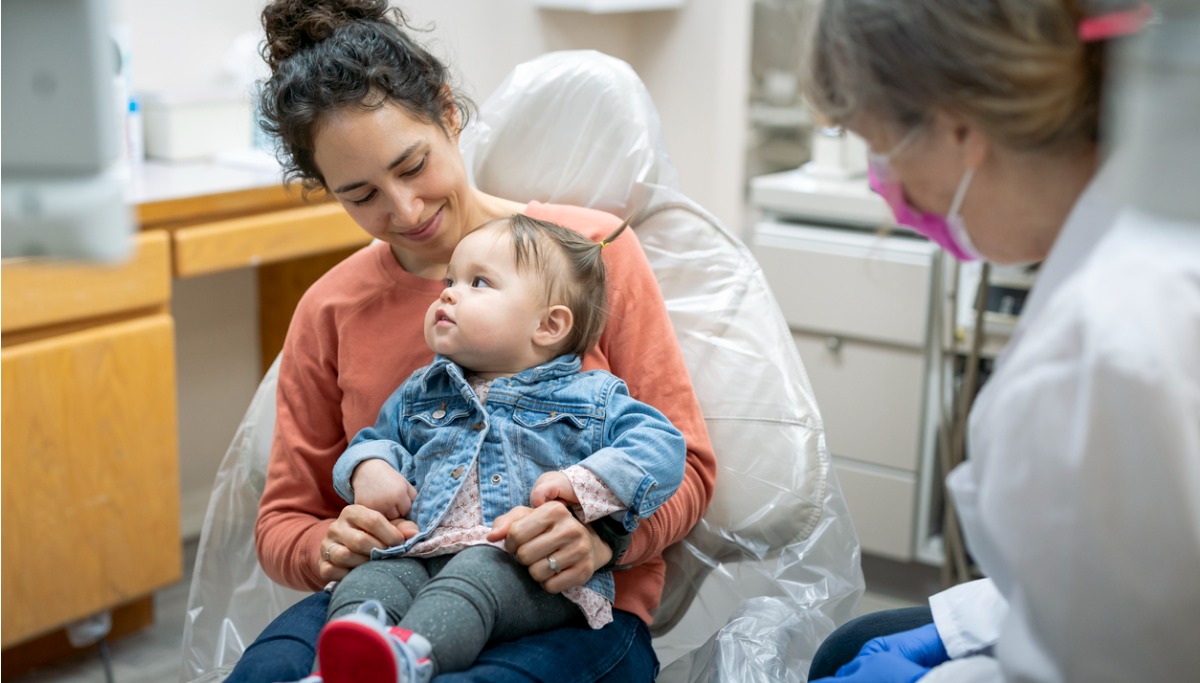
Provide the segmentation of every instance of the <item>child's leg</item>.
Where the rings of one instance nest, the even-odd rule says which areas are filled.
[[[549,594],[529,576],[528,570],[503,550],[490,546],[474,546],[463,550],[449,559],[441,569],[433,568],[433,575],[398,625],[423,636],[432,644],[434,660],[439,673],[458,671],[469,668],[489,641],[511,639],[563,625],[584,618],[578,607],[561,595]]]
[[[414,558],[392,558],[381,560],[373,560],[352,570],[334,589],[329,605],[328,618],[332,619],[353,614],[364,601],[374,599],[382,603],[387,613],[389,624],[396,624],[408,611],[416,595],[431,578],[423,560]]]

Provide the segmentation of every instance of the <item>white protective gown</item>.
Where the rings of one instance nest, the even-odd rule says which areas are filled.
[[[1114,204],[1108,171],[1097,177],[1075,207],[1043,267],[1014,337],[971,410],[968,460],[948,477],[971,553],[989,578],[960,586],[931,597],[935,621],[952,660],[932,670],[922,681],[1180,681],[1200,678],[1200,222],[1174,222]]]

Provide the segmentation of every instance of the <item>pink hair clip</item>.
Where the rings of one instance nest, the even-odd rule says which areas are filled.
[[[1154,18],[1155,14],[1149,3],[1144,2],[1136,7],[1128,10],[1117,11],[1085,19],[1080,22],[1078,28],[1078,37],[1085,42],[1091,42],[1129,35],[1139,31]]]

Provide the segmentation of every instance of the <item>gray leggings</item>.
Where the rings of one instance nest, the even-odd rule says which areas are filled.
[[[379,600],[385,608],[390,622],[424,636],[432,643],[435,674],[464,670],[470,667],[488,643],[516,638],[583,620],[581,609],[563,596],[548,594],[511,555],[495,546],[481,545],[467,548],[455,554],[428,558],[394,558],[371,561],[352,570],[334,589],[329,608],[329,619],[354,613],[359,605],[369,599]]]

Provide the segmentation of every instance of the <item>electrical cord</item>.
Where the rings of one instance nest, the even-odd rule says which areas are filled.
[[[115,683],[113,671],[111,650],[106,638],[101,638],[98,643],[98,647],[105,675],[105,679],[107,683]]]

